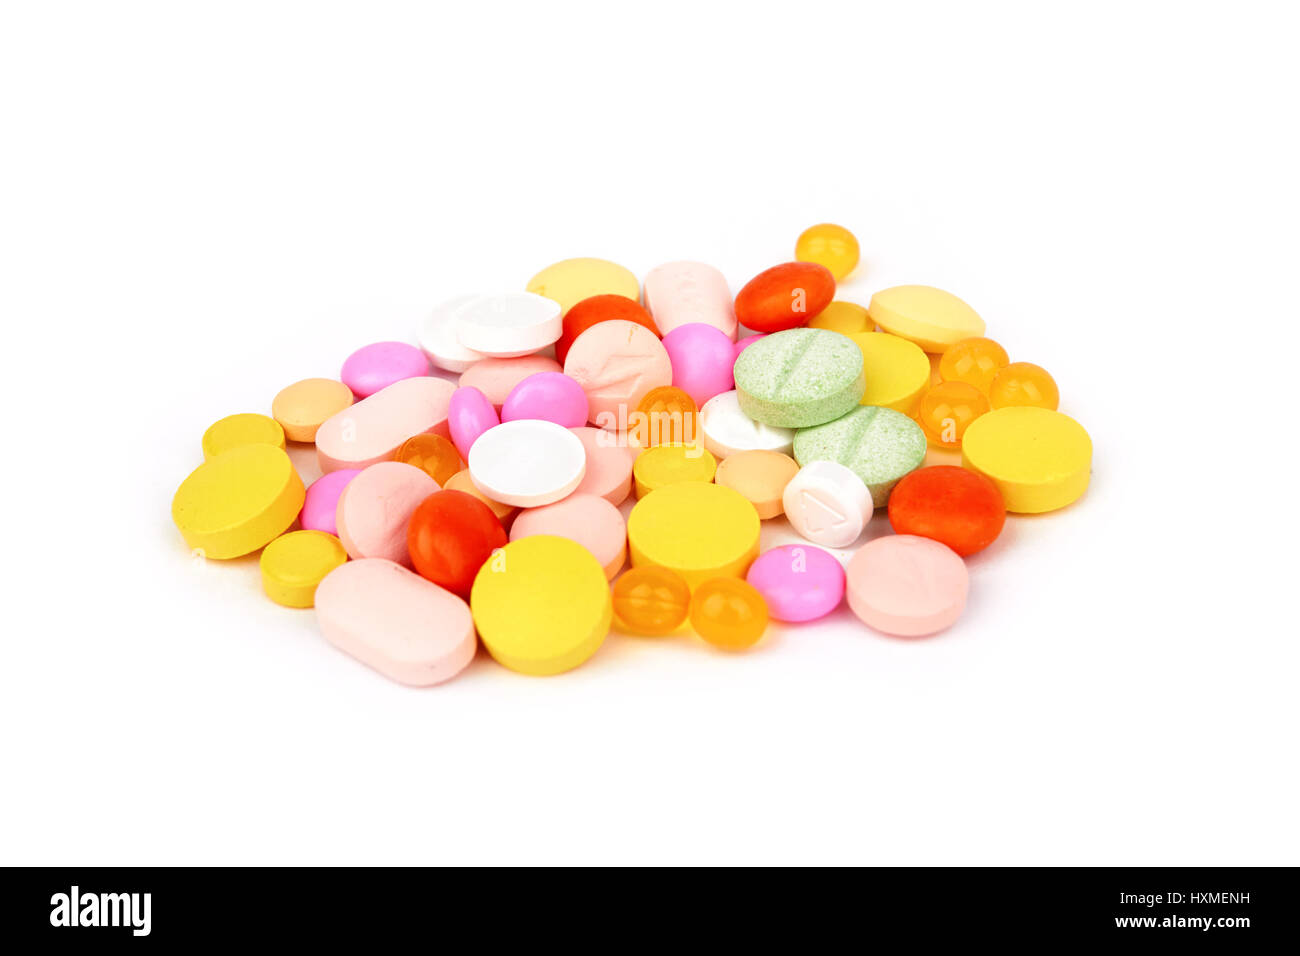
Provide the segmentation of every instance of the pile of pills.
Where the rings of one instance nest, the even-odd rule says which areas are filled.
[[[314,608],[326,640],[396,681],[422,687],[454,677],[474,658],[479,642],[505,667],[533,676],[561,673],[591,658],[613,627],[636,636],[694,632],[719,649],[740,650],[760,642],[770,621],[805,622],[825,617],[844,603],[868,628],[910,638],[952,626],[964,609],[969,584],[965,558],[991,545],[1009,514],[1048,513],[1082,496],[1090,477],[1091,442],[1084,428],[1058,410],[1059,388],[1044,368],[1011,359],[969,304],[928,285],[877,290],[866,307],[835,299],[837,284],[858,267],[859,243],[844,227],[822,223],[797,238],[794,260],[760,272],[734,296],[719,270],[699,262],[673,262],[654,269],[642,281],[619,264],[590,258],[564,260],[540,271],[522,291],[460,296],[432,310],[411,342],[374,342],[347,356],[336,379],[312,378],[283,387],[265,414],[237,413],[212,424],[200,441],[204,461],[177,489],[172,517],[188,546],[207,558],[230,559],[258,552],[264,593],[288,608]],[[322,477],[305,487],[286,452],[287,442],[314,445]],[[761,522],[782,517],[807,542],[760,550]],[[883,508],[894,532],[858,545],[874,513]],[[930,451],[960,450],[960,464],[924,465]]]

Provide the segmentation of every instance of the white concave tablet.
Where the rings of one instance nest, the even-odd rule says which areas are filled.
[[[527,355],[546,347],[559,339],[562,329],[561,306],[553,300],[527,291],[479,296],[462,306],[456,313],[456,326],[460,344],[484,355],[503,358]]]
[[[461,344],[458,333],[459,324],[458,313],[466,305],[479,297],[471,294],[451,299],[438,306],[424,321],[418,331],[419,344],[432,363],[438,367],[451,372],[462,372],[483,359],[484,355]]]
[[[471,481],[478,490],[495,501],[520,507],[536,507],[560,500],[575,490],[585,475],[586,452],[583,443],[572,431],[552,422],[535,419],[524,419],[505,423],[491,428],[476,439],[469,453],[468,465]]]
[[[733,390],[718,394],[706,402],[700,412],[699,426],[706,449],[721,460],[740,451],[763,450],[791,454],[794,430],[765,424],[752,420],[741,410],[737,392]]]

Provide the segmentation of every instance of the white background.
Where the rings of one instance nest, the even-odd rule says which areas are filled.
[[[1282,5],[675,3],[647,4],[8,4],[0,21],[0,261],[5,370],[0,859],[7,863],[859,862],[863,863],[1250,864],[1299,862],[1295,515],[1297,178],[1295,24]],[[752,654],[725,656],[692,639],[611,638],[586,666],[556,679],[526,679],[481,656],[458,680],[427,691],[392,684],[325,644],[310,613],[285,610],[261,596],[255,561],[196,563],[169,521],[170,495],[197,462],[203,428],[232,411],[264,411],[283,384],[336,369],[362,343],[410,336],[431,305],[466,290],[517,289],[552,260],[595,254],[644,272],[671,258],[714,262],[734,285],[790,256],[799,231],[824,219],[846,224],[862,239],[864,265],[839,297],[865,303],[873,290],[906,281],[941,285],[972,303],[1013,357],[1047,366],[1096,444],[1092,488],[1062,514],[1012,520],[996,546],[971,562],[973,596],[960,624],[931,641],[888,640],[841,611],[823,625],[775,628]]]

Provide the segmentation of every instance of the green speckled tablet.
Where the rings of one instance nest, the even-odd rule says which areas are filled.
[[[832,422],[799,430],[793,440],[793,454],[800,466],[816,461],[826,460],[839,462],[857,474],[870,489],[874,507],[879,508],[886,506],[892,488],[901,478],[921,465],[928,449],[925,434],[917,423],[907,416],[892,409],[876,406],[861,406]]]
[[[861,351],[853,341],[838,333],[823,329],[797,328],[770,334],[745,349],[734,364],[734,376],[740,409],[753,420],[774,426],[796,428],[818,425],[838,418],[857,406],[865,389],[864,366]]]

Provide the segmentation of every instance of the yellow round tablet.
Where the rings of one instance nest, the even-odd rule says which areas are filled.
[[[470,604],[475,625],[486,648],[499,663],[520,673],[543,676],[560,673],[580,665],[597,651],[611,627],[612,603],[608,579],[596,558],[585,548],[571,539],[547,535],[536,535],[517,539],[496,550],[478,572],[471,591]]]
[[[808,327],[828,330],[847,335],[874,330],[874,324],[866,308],[855,303],[837,300],[833,302],[820,313],[808,322]]]
[[[879,332],[863,332],[848,335],[859,347],[863,356],[866,387],[860,404],[887,407],[909,415],[923,393],[929,386],[931,377],[931,363],[926,353],[915,343],[892,334]]]
[[[872,295],[868,310],[871,317],[883,330],[914,342],[926,351],[942,353],[947,347],[965,338],[983,336],[985,332],[985,322],[970,306],[954,295],[933,287],[917,285],[907,285],[884,289]]]
[[[694,444],[668,443],[654,446],[640,453],[634,461],[633,472],[637,497],[640,498],[657,489],[674,483],[690,481],[701,482],[712,482],[717,468],[716,458],[701,445]]]
[[[230,449],[246,445],[262,443],[285,449],[285,431],[275,419],[257,413],[241,413],[222,418],[207,429],[202,438],[202,449],[205,460],[210,459]]]
[[[172,501],[172,517],[188,546],[209,558],[226,559],[238,557],[260,549],[281,534],[294,522],[304,502],[305,490],[285,451],[270,444],[248,444],[216,455],[192,472],[179,487]]]
[[[292,441],[313,442],[318,428],[324,421],[353,404],[354,397],[350,388],[341,381],[323,378],[310,378],[291,384],[280,391],[272,401],[272,416],[282,427],[287,438]]]
[[[348,555],[340,540],[334,535],[319,530],[300,530],[281,535],[265,547],[260,558],[260,568],[264,592],[275,602],[288,607],[308,608],[313,606],[316,589],[321,580],[335,568],[347,561]]]
[[[737,491],[728,487],[698,481],[672,484],[653,491],[637,502],[628,518],[629,549],[633,566],[659,565],[677,572],[693,589],[714,577],[742,577],[758,553],[761,521],[753,505]]]
[[[1059,412],[1033,406],[1016,406],[993,410],[976,418],[965,431],[962,440],[962,465],[990,478],[1001,491],[1007,511],[1017,513],[1042,513],[1065,507],[1083,495],[1089,483],[1092,451],[1091,439],[1085,429],[1073,419]]]
[[[640,287],[637,277],[627,269],[610,261],[597,258],[574,258],[561,261],[545,268],[531,279],[526,287],[526,291],[544,296],[558,302],[565,314],[576,303],[590,297],[603,294],[617,294],[633,300],[639,300]]]

